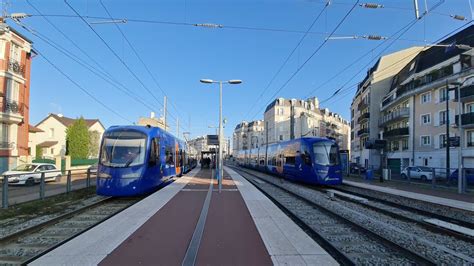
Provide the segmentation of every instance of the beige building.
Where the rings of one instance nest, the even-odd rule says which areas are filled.
[[[450,137],[460,136],[459,124],[457,122],[459,115],[458,108],[461,107],[461,119],[464,133],[462,137],[463,146],[462,153],[464,167],[474,168],[474,70],[473,49],[468,47],[474,47],[474,25],[440,42],[439,46],[434,46],[421,52],[404,67],[394,78],[389,93],[384,97],[380,106],[383,116],[379,124],[381,137],[388,142],[386,157],[388,167],[396,172],[405,167],[411,165],[437,167],[447,167],[446,144],[446,126],[448,126]],[[458,164],[459,147],[450,147],[450,168],[457,168]],[[446,94],[446,84],[461,83],[460,93],[461,104],[458,106],[457,95],[454,91]],[[447,125],[448,119],[447,112],[449,112],[449,124]],[[445,106],[448,99],[448,110]],[[454,46],[454,44],[466,46]]]
[[[392,79],[404,66],[420,52],[423,48],[413,47],[383,56],[378,60],[372,68],[368,70],[367,74],[363,80],[359,85],[351,105],[351,161],[372,169],[379,169],[382,161],[380,149],[373,149],[366,145],[374,144],[380,137],[379,127],[380,113],[380,104],[383,98],[390,90]]]
[[[297,138],[313,136],[318,137],[331,137],[335,139],[343,150],[349,150],[349,137],[350,127],[348,122],[339,115],[328,110],[330,109],[320,109],[318,99],[315,97],[304,100],[296,99],[289,99],[279,98],[275,100],[266,108],[264,116],[264,121],[267,131],[264,139],[268,138],[268,144]]]
[[[34,127],[30,127],[29,134],[30,141],[28,143],[31,154],[35,156],[37,147],[41,147],[43,150],[43,157],[48,157],[53,158],[57,156],[64,156],[66,152],[66,129],[76,121],[76,119],[69,118],[59,114],[49,114],[46,118],[41,121]],[[99,136],[97,145],[100,145],[100,140],[105,130],[105,129],[101,122],[97,119],[85,119],[90,133],[96,132]],[[98,154],[94,155],[90,155],[97,158]]]

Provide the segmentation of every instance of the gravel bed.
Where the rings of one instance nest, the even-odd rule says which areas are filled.
[[[1,226],[0,233],[0,238],[2,238],[9,235],[24,229],[32,227],[55,218],[88,205],[92,204],[99,201],[104,198],[100,196],[94,196],[89,198],[69,204],[67,208],[62,211],[58,213],[31,218],[26,216],[16,217],[17,218],[8,219],[8,221],[3,221]]]
[[[327,199],[326,194],[314,190],[294,183],[278,181],[278,184],[295,193],[346,218],[374,232],[387,238],[401,246],[417,252],[427,258],[439,264],[457,265],[470,264],[474,264],[474,245],[448,236],[435,234],[420,227],[413,223],[409,223],[393,219],[393,218],[351,202],[335,200],[331,201]],[[274,182],[275,178],[270,176],[260,174],[261,177],[268,182]]]
[[[360,231],[349,225],[334,219],[331,216],[307,203],[269,184],[256,184],[275,199],[282,205],[290,211],[312,229],[329,241],[334,246],[341,251],[355,263],[358,265],[382,264],[389,265],[410,265],[414,263],[398,251],[385,246],[377,241],[370,238]]]
[[[427,211],[436,214],[474,224],[474,212],[467,211],[440,205],[399,196],[372,190],[368,190],[356,187],[345,185],[341,185],[340,188],[345,190],[364,195],[380,199],[385,200],[405,206],[407,206],[423,211]]]

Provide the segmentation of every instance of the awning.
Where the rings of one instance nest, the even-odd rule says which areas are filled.
[[[44,142],[43,142],[37,145],[38,146],[44,148],[48,148],[57,144],[59,142],[57,141],[46,141]]]

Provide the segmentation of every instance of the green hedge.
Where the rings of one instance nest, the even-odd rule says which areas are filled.
[[[92,165],[98,162],[98,159],[72,159],[71,162],[71,166],[79,166],[88,165]]]
[[[55,160],[49,159],[35,159],[31,161],[34,163],[46,163],[55,164]]]

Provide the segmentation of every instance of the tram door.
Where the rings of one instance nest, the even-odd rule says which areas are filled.
[[[176,141],[175,146],[175,163],[176,175],[179,176],[181,175],[181,157],[179,145]]]

